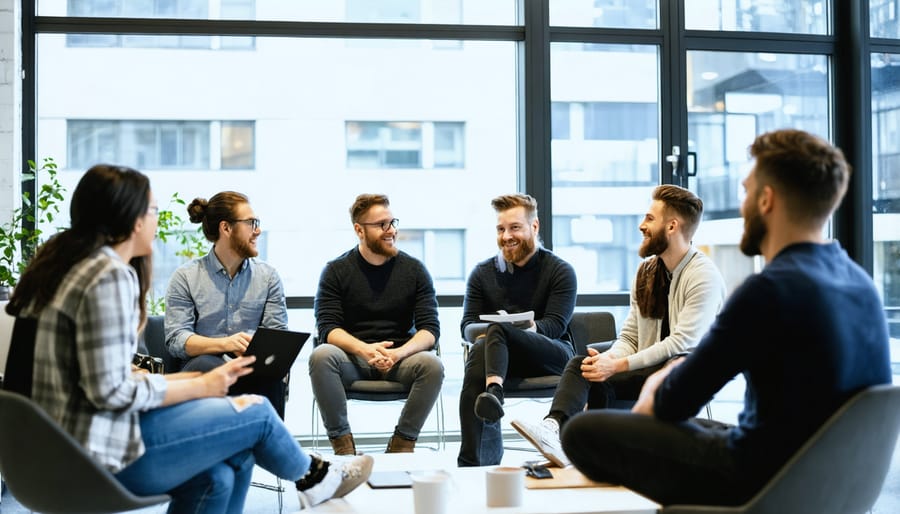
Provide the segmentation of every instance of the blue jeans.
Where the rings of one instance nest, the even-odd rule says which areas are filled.
[[[228,394],[232,396],[243,394],[256,394],[266,397],[275,409],[280,419],[284,419],[286,386],[284,380],[258,379],[250,375],[240,379],[229,388]],[[207,372],[223,364],[225,360],[219,355],[204,354],[194,357],[187,361],[180,371],[196,371]]]
[[[146,449],[145,454],[115,475],[126,488],[138,495],[169,494],[173,497],[168,510],[172,513],[241,513],[251,479],[252,467],[256,464],[279,477],[293,481],[303,477],[310,465],[310,458],[292,437],[267,400],[237,412],[226,398],[210,398],[190,401],[140,413],[141,435]]]
[[[403,359],[384,376],[375,368],[356,355],[351,356],[333,344],[323,344],[315,348],[309,360],[309,370],[312,387],[329,438],[335,438],[351,433],[347,412],[347,398],[345,389],[358,380],[387,380],[399,382],[409,388],[409,395],[403,407],[395,430],[405,438],[416,440],[439,395],[444,376],[442,360],[432,351],[421,351]]]
[[[500,422],[486,422],[475,415],[474,406],[477,396],[486,390],[486,376],[492,375],[503,377],[530,377],[561,374],[574,352],[570,342],[551,339],[543,335],[513,327],[509,324],[501,323],[489,325],[484,338],[480,338],[471,348],[467,359],[459,405],[461,433],[461,445],[457,461],[459,466],[479,466],[499,464],[503,454],[503,445]]]

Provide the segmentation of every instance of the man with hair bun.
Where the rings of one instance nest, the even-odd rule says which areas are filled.
[[[243,355],[249,344],[256,327],[287,329],[287,313],[282,281],[272,266],[258,259],[257,239],[261,233],[259,219],[255,214],[246,195],[232,191],[222,191],[209,199],[195,198],[186,208],[192,223],[201,223],[204,235],[213,245],[209,253],[178,268],[170,279],[166,295],[165,334],[168,351],[175,357],[186,361],[183,370],[207,371],[223,363],[225,354]],[[256,393],[267,397],[280,416],[284,418],[285,385],[282,380],[245,379],[232,386],[229,393]]]

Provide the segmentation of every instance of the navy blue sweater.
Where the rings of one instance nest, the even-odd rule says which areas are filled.
[[[731,296],[708,332],[691,355],[667,377],[655,395],[655,415],[663,420],[680,421],[694,415],[727,381],[742,372],[747,382],[744,405],[738,424],[730,433],[729,445],[746,477],[762,485],[808,439],[841,404],[864,387],[891,382],[888,330],[882,304],[870,278],[837,243],[822,244],[802,243],[784,248],[759,274],[749,277]]]

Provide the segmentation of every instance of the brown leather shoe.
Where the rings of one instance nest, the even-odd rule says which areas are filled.
[[[335,455],[356,455],[356,451],[355,442],[352,433],[350,433],[334,438],[329,438],[332,447]]]
[[[389,440],[385,453],[413,453],[416,442],[417,441],[408,439],[395,432]]]

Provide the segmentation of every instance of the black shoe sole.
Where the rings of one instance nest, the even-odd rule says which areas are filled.
[[[497,397],[490,393],[484,392],[477,397],[474,407],[475,414],[484,421],[489,422],[498,422],[504,415],[503,406]]]

